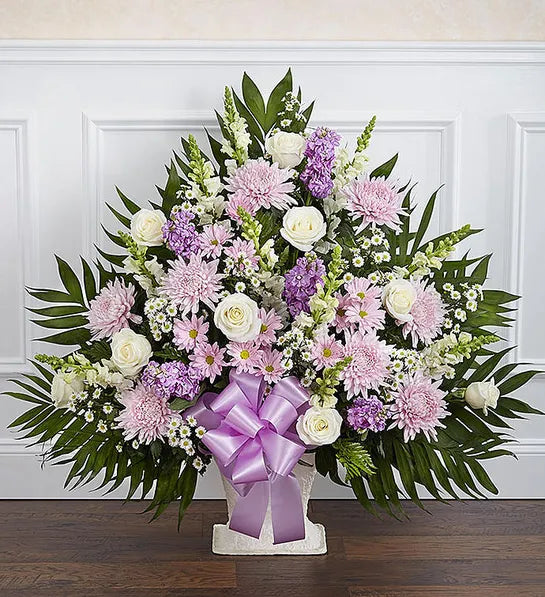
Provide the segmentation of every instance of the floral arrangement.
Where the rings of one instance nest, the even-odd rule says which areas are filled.
[[[438,499],[498,491],[480,462],[511,453],[508,420],[540,412],[510,395],[538,372],[517,370],[517,363],[501,363],[511,348],[493,349],[501,339],[496,330],[509,325],[514,294],[484,288],[490,257],[454,256],[457,245],[479,231],[467,226],[430,240],[425,239],[438,195],[431,195],[415,228],[411,224],[413,186],[398,182],[392,174],[398,155],[370,172],[366,155],[376,118],[366,125],[351,152],[333,129],[309,126],[313,105],[303,108],[289,71],[265,101],[253,81],[244,74],[241,96],[225,87],[224,112],[218,116],[221,141],[208,134],[210,157],[189,134],[167,168],[168,179],[159,203],[142,208],[118,190],[126,214],[108,204],[123,230],[105,233],[122,250],[115,255],[100,249],[94,265],[83,260],[81,281],[64,259],[56,258],[64,290],[28,289],[33,298],[52,305],[33,309],[37,325],[56,332],[39,340],[72,348],[64,357],[38,354],[32,362],[38,373],[14,382],[21,388],[8,394],[33,405],[11,425],[44,446],[46,460],[72,464],[66,482],[71,488],[100,478],[109,492],[129,480],[128,498],[152,495],[149,507],[157,516],[172,502],[179,501],[180,519],[193,498],[196,482],[213,458],[244,500],[264,481],[272,490],[293,491],[293,468],[305,452],[314,452],[318,472],[339,484],[351,486],[361,504],[373,512],[377,506],[397,516],[405,496],[419,504],[418,486]],[[254,535],[258,528],[240,519],[235,529]],[[297,531],[279,541],[300,538]]]

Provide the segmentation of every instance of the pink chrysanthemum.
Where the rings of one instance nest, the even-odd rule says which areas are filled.
[[[395,230],[399,230],[401,222],[399,216],[405,214],[402,208],[403,196],[382,177],[372,178],[366,177],[362,179],[356,179],[347,186],[344,191],[347,201],[347,208],[355,220],[361,218],[361,230],[370,224],[383,225]]]
[[[233,220],[239,223],[242,221],[238,213],[239,207],[242,207],[246,212],[252,216],[255,215],[259,207],[252,201],[251,197],[246,196],[243,191],[238,190],[234,194],[230,195],[227,203],[226,210],[227,215]]]
[[[313,362],[318,370],[335,365],[343,356],[343,347],[334,337],[323,335],[315,338],[311,352]]]
[[[411,308],[410,313],[412,319],[404,324],[402,330],[403,336],[406,338],[410,333],[413,345],[415,346],[421,341],[428,344],[440,333],[445,314],[445,307],[440,295],[432,285],[426,286],[426,282],[418,281],[413,283],[416,290],[416,299]]]
[[[372,285],[370,281],[365,278],[355,278],[345,286],[350,298],[350,303],[346,309],[346,317],[348,322],[358,326],[361,331],[369,331],[384,328],[385,312],[382,307],[381,296],[382,292],[380,288]]]
[[[182,316],[190,311],[196,314],[200,301],[213,310],[214,305],[219,299],[218,292],[221,288],[220,281],[223,275],[217,273],[218,261],[205,262],[200,255],[192,254],[189,261],[179,258],[171,263],[171,267],[161,281],[160,292],[168,298],[172,303],[181,308]]]
[[[338,305],[336,309],[336,315],[333,324],[338,332],[351,329],[353,326],[349,322],[347,316],[347,309],[352,305],[352,299],[347,295],[343,295],[340,293],[336,293],[335,296],[338,302]]]
[[[237,373],[242,373],[246,372],[251,373],[255,371],[259,364],[263,351],[259,349],[257,343],[253,342],[230,342],[227,346],[227,350],[232,359],[230,365],[236,368]]]
[[[252,242],[238,238],[233,240],[231,245],[225,248],[225,255],[235,260],[236,268],[242,271],[248,269],[246,268],[256,269],[259,261],[255,251],[255,246]]]
[[[276,334],[274,333],[282,328],[282,322],[280,317],[274,309],[267,310],[262,307],[259,311],[259,317],[262,321],[260,332],[255,341],[260,347],[272,345],[276,339]]]
[[[204,317],[197,317],[194,313],[190,318],[178,319],[174,321],[173,332],[173,343],[179,348],[187,350],[193,350],[199,343],[207,341],[207,334],[209,327],[209,323],[204,321]]]
[[[112,282],[110,280],[97,297],[90,301],[90,307],[88,315],[88,326],[96,339],[110,337],[120,330],[129,326],[129,321],[139,324],[142,320],[141,317],[130,312],[135,302],[135,290],[132,284],[125,285],[124,280],[116,279]]]
[[[379,340],[375,332],[365,334],[359,331],[353,334],[347,334],[344,349],[344,356],[351,356],[352,360],[343,370],[340,377],[344,380],[344,386],[349,398],[360,394],[366,397],[369,389],[377,390],[387,376],[391,350],[384,341]]]
[[[239,199],[243,197],[251,207],[254,213],[260,208],[268,208],[273,207],[284,210],[289,206],[296,203],[295,199],[289,195],[294,189],[294,184],[289,180],[293,171],[279,168],[277,163],[272,164],[262,159],[249,160],[229,177],[226,186],[228,192],[236,195]]]
[[[121,429],[126,440],[136,439],[143,444],[147,444],[166,435],[169,423],[173,414],[166,399],[154,393],[152,389],[138,383],[134,389],[123,391],[119,400],[121,404],[125,407],[115,419]]]
[[[199,241],[202,254],[207,257],[218,257],[222,254],[223,246],[232,236],[232,233],[224,226],[220,224],[211,224],[204,227],[203,231],[199,234]]]
[[[401,386],[394,394],[394,402],[391,407],[390,413],[394,421],[391,427],[396,427],[403,429],[404,441],[408,441],[414,439],[417,433],[422,432],[429,441],[437,440],[437,427],[445,427],[439,420],[448,415],[444,398],[446,393],[439,389],[442,380],[434,382],[419,371],[404,381]]]
[[[220,348],[218,343],[210,344],[204,342],[196,346],[194,353],[190,355],[190,359],[195,367],[203,374],[203,377],[208,378],[211,383],[213,383],[217,376],[221,375],[222,370],[227,364],[224,359],[225,348]]]
[[[281,379],[285,371],[285,369],[282,363],[282,354],[280,351],[273,349],[265,349],[262,353],[258,363],[258,371],[264,378],[267,383],[276,383]]]

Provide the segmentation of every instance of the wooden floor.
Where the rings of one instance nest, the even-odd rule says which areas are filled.
[[[217,501],[200,501],[191,505],[179,535],[176,531],[175,508],[150,525],[140,513],[143,504],[112,501],[0,501],[0,597],[73,596],[98,597],[103,595],[221,597],[430,597],[545,597],[545,501],[499,501],[456,503],[449,505],[427,502],[432,516],[409,506],[411,520],[403,523],[387,518],[379,520],[372,517],[352,501],[314,501],[310,518],[327,526],[329,555],[310,557],[228,557],[211,555],[210,548],[212,524],[226,520],[224,503]]]

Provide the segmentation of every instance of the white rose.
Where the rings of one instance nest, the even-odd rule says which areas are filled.
[[[69,374],[61,373],[56,373],[53,379],[51,389],[51,395],[53,402],[57,408],[66,408],[73,394],[83,391],[84,385],[82,380]]]
[[[137,244],[150,247],[153,246],[159,246],[163,244],[162,226],[166,223],[166,216],[159,210],[142,209],[132,216],[130,228],[131,235]]]
[[[397,279],[388,283],[383,290],[382,299],[383,304],[387,312],[396,320],[400,322],[408,322],[412,320],[412,315],[410,315],[410,311],[416,299],[416,291],[413,285],[410,281],[402,279]]]
[[[323,217],[320,211],[314,207],[310,206],[304,206],[302,207],[293,207],[286,212],[283,219],[283,227],[280,231],[282,237],[292,245],[302,251],[311,251],[314,244],[326,234],[327,227]]]
[[[333,443],[339,436],[343,420],[338,411],[332,408],[322,408],[318,406],[313,406],[297,419],[296,429],[300,439],[307,445],[323,445]]]
[[[304,152],[306,145],[306,141],[302,135],[295,133],[280,131],[266,139],[265,144],[266,151],[271,155],[273,162],[277,163],[280,168],[293,168],[301,163],[304,156]]]
[[[482,409],[486,416],[488,407],[493,408],[497,407],[497,401],[500,396],[500,392],[493,380],[486,382],[476,382],[472,383],[466,388],[465,395],[465,401],[474,409]]]
[[[246,295],[242,293],[235,293],[226,297],[217,305],[214,315],[214,323],[225,335],[229,340],[240,342],[245,342],[254,340],[260,332],[262,322],[259,316],[259,309],[257,303]]]
[[[152,349],[148,340],[142,335],[136,333],[129,328],[125,328],[113,335],[111,342],[112,355],[111,361],[118,370],[124,375],[128,377],[135,376],[149,361],[152,355]]]

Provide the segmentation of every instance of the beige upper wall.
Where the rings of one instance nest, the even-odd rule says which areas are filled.
[[[9,39],[162,39],[249,40],[399,40],[434,41],[445,40],[472,41],[545,40],[545,0],[267,0],[75,0],[0,0],[0,38]]]

